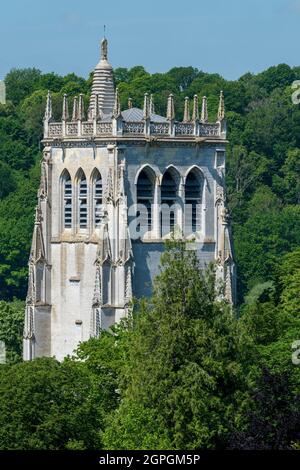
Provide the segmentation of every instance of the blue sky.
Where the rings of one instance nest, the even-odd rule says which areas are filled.
[[[2,0],[0,10],[0,80],[13,67],[36,67],[45,72],[53,71],[60,74],[74,72],[86,78],[97,62],[99,54],[99,41],[103,34],[103,24],[106,24],[110,59],[113,67],[142,65],[151,72],[164,72],[175,66],[191,65],[208,72],[217,72],[229,79],[235,79],[248,71],[259,72],[272,65],[284,62],[290,65],[300,65],[299,48],[300,0],[94,0]]]

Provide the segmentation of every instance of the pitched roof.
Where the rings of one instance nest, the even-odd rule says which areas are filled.
[[[122,117],[124,121],[129,122],[141,122],[143,119],[143,110],[135,107],[133,107],[128,109],[121,112]],[[167,122],[167,119],[164,117],[154,113],[150,113],[150,120],[153,122]]]

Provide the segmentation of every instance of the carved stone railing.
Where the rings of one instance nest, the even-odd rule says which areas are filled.
[[[162,135],[168,135],[170,131],[170,124],[168,123],[151,123],[150,128],[150,132],[151,134]]]
[[[190,123],[176,123],[175,126],[175,135],[194,135],[195,131],[195,127],[194,124]]]
[[[77,136],[78,132],[78,126],[77,122],[73,122],[69,123],[66,123],[66,135],[71,136]],[[50,129],[52,125],[53,124],[50,124]]]
[[[62,135],[62,123],[58,123],[52,122],[54,123],[49,124],[49,137],[58,137]]]
[[[220,123],[196,123],[190,122],[186,123],[178,122],[147,122],[143,121],[137,122],[130,122],[118,121],[117,127],[113,123],[117,121],[109,122],[93,121],[59,122],[50,122],[44,122],[44,138],[51,138],[86,137],[118,136],[119,137],[123,135],[142,136],[152,135],[156,136],[187,137],[226,137],[225,132],[222,131]]]
[[[128,134],[144,134],[145,125],[144,122],[124,122],[123,125],[123,133]]]
[[[199,128],[199,135],[202,136],[219,136],[220,134],[220,126],[218,123],[214,124],[204,123],[200,123]]]
[[[111,135],[112,133],[112,123],[110,122],[98,122],[96,126],[96,135],[101,135],[106,134]]]
[[[82,135],[85,136],[89,136],[93,135],[93,122],[82,122]]]

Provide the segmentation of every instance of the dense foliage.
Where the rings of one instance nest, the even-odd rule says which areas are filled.
[[[156,112],[165,114],[167,95],[173,92],[177,118],[182,119],[184,96],[208,96],[210,121],[215,119],[219,89],[225,93],[230,145],[227,154],[227,193],[232,220],[234,245],[238,274],[239,315],[233,315],[228,305],[216,301],[212,270],[202,273],[192,250],[185,251],[182,244],[171,245],[162,258],[162,271],[157,280],[152,298],[135,305],[133,316],[110,332],[81,345],[75,357],[60,364],[53,359],[38,360],[28,364],[20,364],[23,305],[27,284],[27,264],[39,176],[40,142],[45,99],[48,88],[52,91],[54,112],[59,118],[63,93],[73,96],[83,91],[87,102],[91,82],[71,74],[63,77],[53,74],[43,74],[36,69],[12,70],[6,77],[8,103],[0,106],[0,338],[6,344],[8,364],[0,367],[0,445],[2,449],[17,448],[70,449],[101,448],[120,449],[201,448],[288,449],[300,447],[299,424],[300,365],[292,364],[292,344],[300,338],[300,162],[300,108],[291,102],[292,82],[300,78],[300,68],[280,64],[257,75],[247,74],[236,81],[227,81],[217,74],[208,74],[191,67],[177,67],[164,74],[149,74],[142,66],[115,69],[115,76],[124,109],[130,96],[135,106],[142,106],[144,91],[154,93]]]
[[[10,302],[0,301],[0,340],[5,344],[6,360],[9,363],[19,362],[22,357],[22,338],[23,334],[24,312],[25,305],[23,301],[17,300]]]
[[[250,289],[261,282],[274,281],[280,256],[300,245],[300,214],[299,210],[300,190],[300,108],[291,101],[293,80],[300,80],[300,68],[280,64],[257,75],[247,74],[235,81],[228,81],[216,74],[208,74],[191,67],[175,67],[166,73],[150,74],[140,65],[131,69],[119,68],[115,69],[115,81],[119,88],[123,110],[127,105],[128,97],[132,98],[134,106],[142,106],[143,95],[146,91],[154,94],[156,112],[165,114],[167,97],[171,91],[174,95],[177,119],[182,119],[184,98],[195,94],[208,96],[209,118],[214,121],[216,115],[219,89],[223,89],[225,94],[230,144],[227,157],[227,181],[228,201],[232,216],[235,252],[238,266],[239,302],[243,302],[244,297]],[[14,297],[24,298],[26,292],[27,260],[32,229],[36,190],[38,185],[40,152],[39,145],[42,134],[42,120],[47,90],[52,90],[54,113],[59,119],[61,111],[62,94],[67,93],[71,97],[82,91],[87,102],[91,81],[91,75],[87,81],[71,73],[63,77],[53,73],[43,74],[38,69],[13,69],[5,78],[7,90],[7,105],[0,105],[0,298],[8,300]]]
[[[50,358],[0,367],[0,449],[200,449],[242,448],[247,449],[290,449],[300,447],[299,429],[300,419],[299,401],[300,367],[291,363],[292,346],[300,327],[300,314],[292,309],[295,294],[299,296],[299,251],[287,255],[282,264],[289,267],[279,274],[275,291],[268,282],[249,296],[240,318],[234,315],[228,303],[219,301],[212,267],[205,272],[201,270],[195,253],[179,242],[172,242],[162,257],[162,270],[156,281],[153,296],[135,305],[130,316],[110,331],[102,332],[100,337],[81,344],[75,356],[60,363]],[[276,300],[275,292],[280,294]]]

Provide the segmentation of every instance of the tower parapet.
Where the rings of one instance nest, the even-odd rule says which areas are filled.
[[[118,115],[117,117],[115,106],[115,94],[111,113],[101,118],[101,108],[99,104],[98,116],[93,115],[98,111],[94,108],[90,108],[90,118],[85,120],[82,112],[79,124],[75,123],[74,115],[77,108],[77,97],[74,101],[72,120],[65,120],[66,125],[64,127],[62,121],[52,121],[52,117],[48,120],[47,124],[44,128],[44,140],[63,138],[75,138],[81,136],[85,138],[93,138],[129,136],[136,137],[151,136],[165,139],[172,138],[187,139],[192,140],[200,138],[204,140],[209,139],[226,139],[225,117],[221,119],[221,113],[216,122],[208,122],[207,113],[207,104],[205,96],[203,99],[201,117],[200,121],[198,111],[194,109],[192,120],[188,119],[189,115],[187,99],[186,102],[186,111],[183,121],[177,121],[174,116],[170,119],[171,114],[174,109],[173,98],[171,95],[168,99],[168,109],[167,118],[158,115],[152,112],[153,108],[153,104],[147,103],[147,109],[142,109],[131,107],[121,112],[119,100],[118,103]],[[120,116],[121,117],[117,133],[113,124],[115,119]],[[149,113],[149,120],[150,126],[146,124],[145,112]],[[96,95],[93,102],[97,103],[100,97]],[[194,98],[194,107],[198,100],[197,94]],[[97,125],[92,125],[94,119]]]

